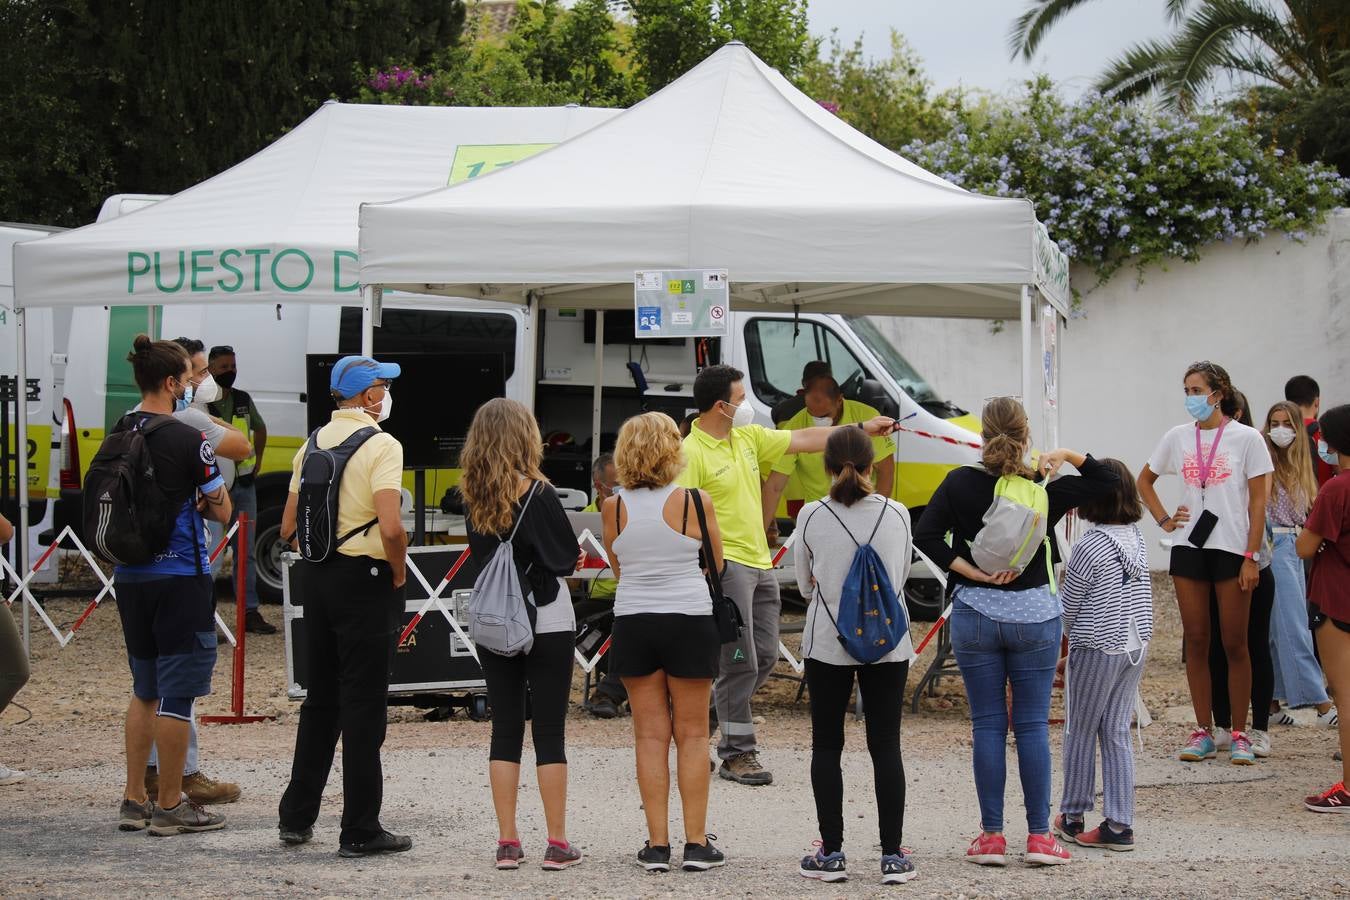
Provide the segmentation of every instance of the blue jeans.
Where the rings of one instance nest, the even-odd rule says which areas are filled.
[[[1004,827],[1004,799],[1006,779],[1007,685],[1012,684],[1012,726],[1016,735],[1018,763],[1029,833],[1048,833],[1051,796],[1051,759],[1048,722],[1051,690],[1059,653],[1062,628],[1059,617],[1037,624],[999,623],[957,600],[954,604],[950,626],[952,645],[966,688],[972,716],[974,777],[984,831],[1001,832]]]
[[[1304,565],[1295,552],[1295,536],[1291,534],[1275,534],[1271,569],[1275,583],[1275,600],[1270,624],[1269,645],[1274,664],[1275,696],[1291,707],[1311,706],[1328,701],[1323,673],[1314,655],[1312,637],[1308,624]]]
[[[242,512],[249,516],[250,544],[245,576],[245,595],[246,609],[253,610],[258,608],[259,600],[256,588],[256,565],[253,555],[254,544],[253,540],[257,529],[257,511],[256,484],[251,482],[246,487],[237,483],[229,492],[235,516]],[[211,545],[207,552],[215,549],[224,535],[226,527],[218,523],[210,522]],[[212,576],[218,576],[223,566],[224,552],[212,564]],[[230,543],[238,557],[237,538]]]

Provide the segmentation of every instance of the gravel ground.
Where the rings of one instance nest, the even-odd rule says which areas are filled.
[[[774,680],[761,696],[763,758],[777,776],[771,787],[750,788],[714,780],[708,825],[730,857],[726,869],[648,876],[631,863],[645,829],[632,769],[629,721],[596,721],[578,709],[569,720],[570,836],[589,855],[583,867],[551,874],[534,867],[544,848],[543,820],[531,769],[525,769],[520,815],[528,866],[502,874],[490,867],[495,834],[484,761],[489,726],[459,718],[432,724],[411,708],[392,708],[386,751],[385,823],[415,837],[412,852],[383,860],[345,861],[335,856],[341,785],[335,771],[312,845],[286,849],[275,840],[275,806],[287,776],[298,707],[285,698],[282,636],[249,637],[247,709],[278,716],[274,723],[204,728],[204,771],[242,784],[244,799],[226,808],[226,831],[162,841],[114,829],[123,778],[121,720],[130,683],[115,608],[101,608],[63,651],[46,632],[34,632],[34,678],[17,698],[33,715],[13,706],[0,717],[0,760],[31,773],[27,783],[0,789],[0,896],[262,895],[655,896],[851,897],[883,893],[949,897],[1144,896],[1350,896],[1350,816],[1316,816],[1301,809],[1300,797],[1335,780],[1334,732],[1307,726],[1275,730],[1273,757],[1248,770],[1218,762],[1186,766],[1171,758],[1188,720],[1176,612],[1166,583],[1158,582],[1159,624],[1144,683],[1144,698],[1158,722],[1146,730],[1138,764],[1137,851],[1125,855],[1078,848],[1072,865],[1051,870],[976,868],[960,858],[979,825],[969,768],[969,728],[959,679],[950,679],[905,722],[904,747],[908,786],[905,845],[913,849],[920,878],[900,888],[878,885],[875,812],[861,724],[850,721],[845,759],[847,851],[853,880],[829,886],[801,880],[795,866],[816,835],[809,785],[809,720],[792,681]],[[1013,750],[1009,754],[1008,840],[1016,858],[1025,834]],[[218,693],[199,704],[205,713],[227,711],[231,654],[222,652],[216,675]],[[47,607],[57,623],[74,621],[86,601],[54,599]],[[222,603],[221,614],[232,622],[233,607]],[[671,830],[679,834],[677,800]]]

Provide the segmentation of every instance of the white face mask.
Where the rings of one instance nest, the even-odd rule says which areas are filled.
[[[1271,427],[1268,433],[1271,440],[1276,446],[1283,449],[1291,445],[1296,436],[1294,430],[1291,428],[1281,426]]]
[[[821,427],[834,426],[834,419],[830,416],[811,416],[811,420],[814,426]]]
[[[387,387],[379,405],[374,413],[376,417],[376,422],[384,422],[390,417],[393,405],[392,393]],[[373,412],[369,407],[364,407],[365,411],[369,414]]]
[[[209,372],[203,381],[193,390],[190,404],[201,407],[214,402],[221,398],[221,390],[213,376]]]
[[[754,411],[747,399],[739,405],[734,407],[735,411],[731,418],[733,427],[744,427],[753,424],[754,418]]]

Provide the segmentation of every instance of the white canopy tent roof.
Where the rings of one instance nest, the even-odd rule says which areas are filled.
[[[358,209],[362,202],[392,199],[450,184],[453,166],[459,179],[572,137],[616,115],[615,110],[572,107],[538,108],[416,107],[327,103],[274,144],[211,179],[131,214],[14,247],[15,302],[20,306],[132,305],[211,302],[330,303],[352,298],[357,291],[356,248]],[[470,157],[477,153],[486,164],[474,172]]]
[[[1064,313],[1068,308],[1067,261],[1039,223],[1028,200],[975,195],[944,181],[871,140],[822,108],[738,42],[732,42],[666,88],[611,120],[500,175],[391,202],[363,204],[360,216],[360,282],[382,288],[525,303],[531,294],[546,307],[631,307],[634,271],[644,269],[728,268],[733,309],[789,309],[810,304],[830,312],[1006,318],[1017,315],[1023,287],[1034,286]]]

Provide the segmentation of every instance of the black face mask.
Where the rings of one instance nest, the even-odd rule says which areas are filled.
[[[215,376],[215,382],[223,389],[231,389],[237,377],[237,371],[230,371]]]

